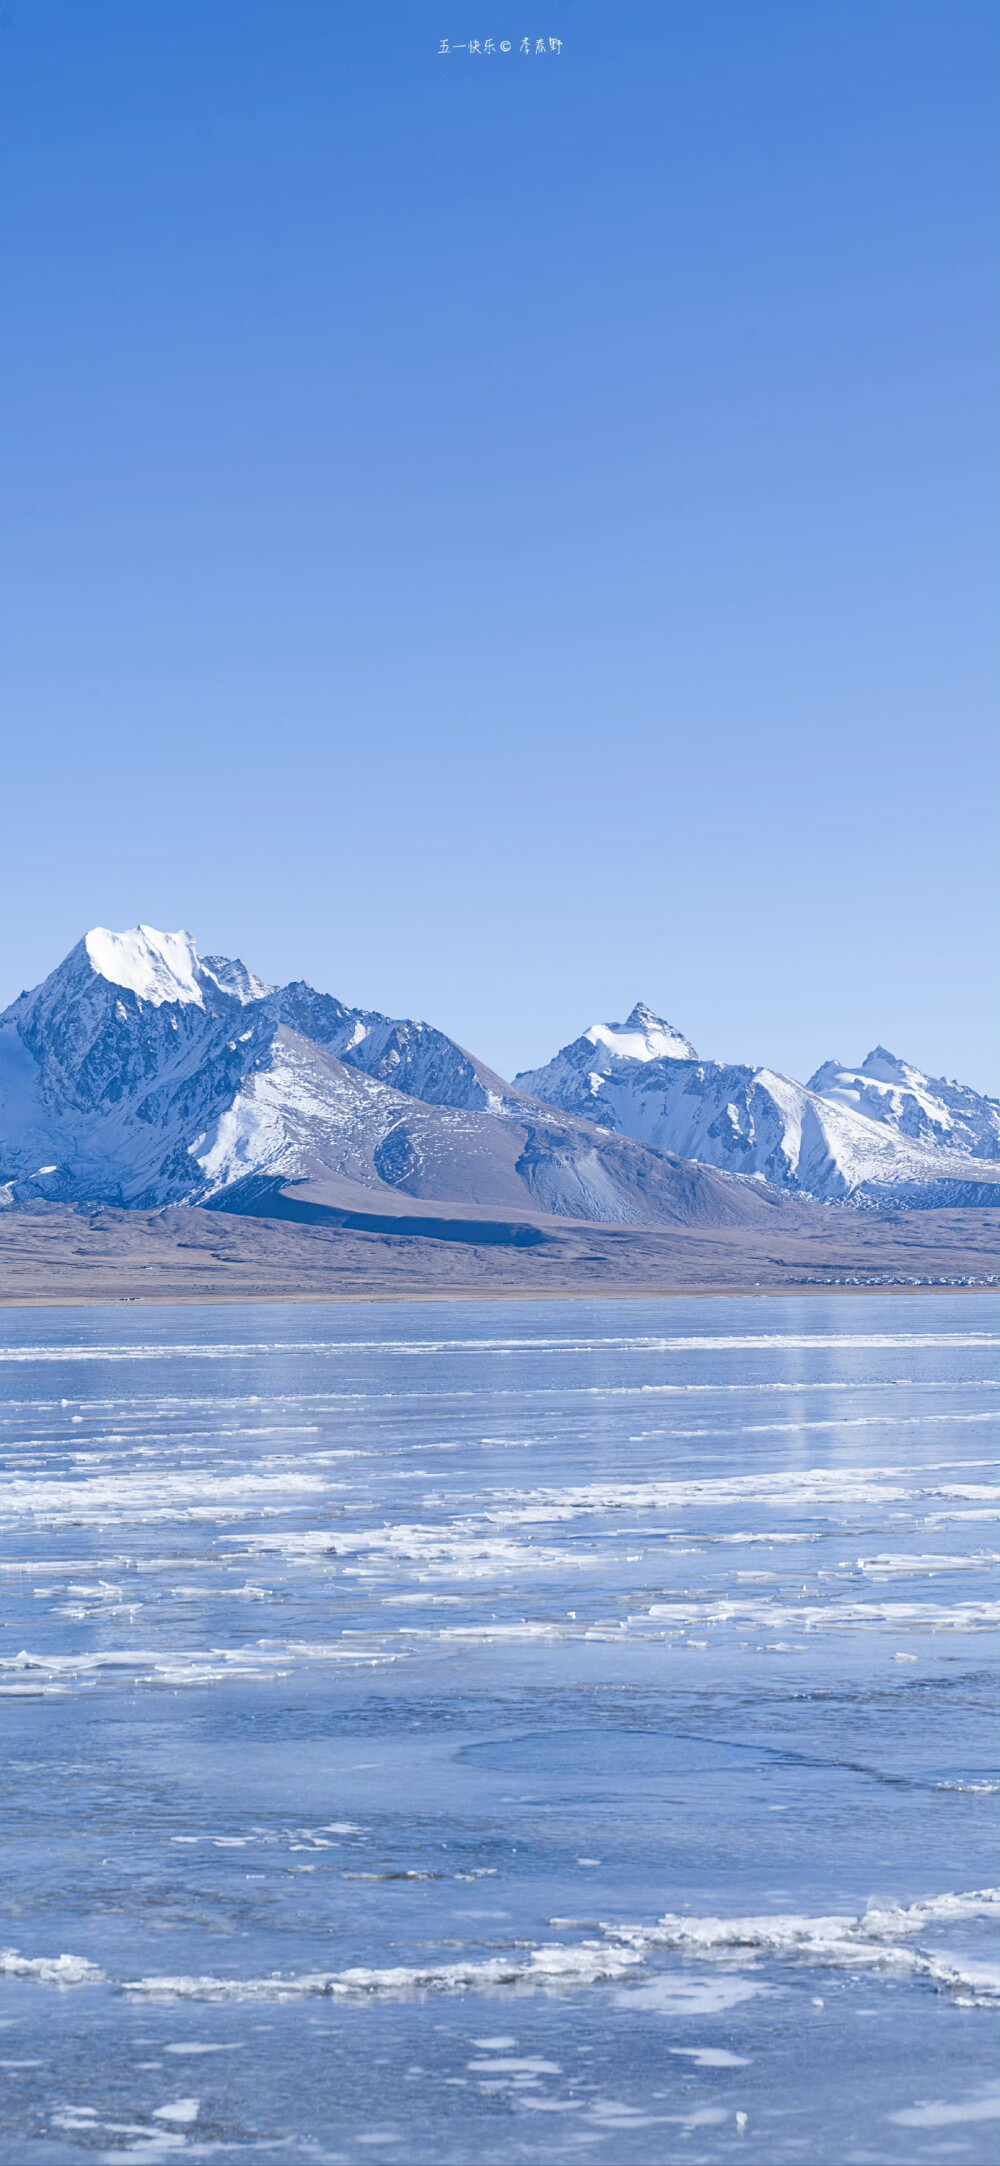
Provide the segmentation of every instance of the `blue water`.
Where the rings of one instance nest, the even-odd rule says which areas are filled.
[[[996,2160],[997,1869],[995,1307],[987,1295],[60,1310],[0,1314],[0,1686],[4,1776],[0,2063],[7,2160],[49,2162],[175,2156],[473,2166],[592,2157],[611,2166],[733,2160],[824,2165]]]

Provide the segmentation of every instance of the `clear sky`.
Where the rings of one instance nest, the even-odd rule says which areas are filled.
[[[266,977],[304,976],[348,1001],[431,1018],[506,1072],[540,1061],[596,1017],[620,1017],[639,996],[677,1023],[704,1054],[809,1072],[826,1056],[856,1060],[877,1040],[926,1067],[997,1090],[994,675],[998,10],[989,0],[302,0],[5,0],[0,27],[3,271],[4,592],[0,1002],[44,975],[90,924],[189,926],[204,951],[239,953]],[[510,54],[437,50],[491,37]],[[563,48],[520,54],[525,33]]]

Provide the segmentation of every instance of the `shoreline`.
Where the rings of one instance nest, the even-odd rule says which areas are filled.
[[[301,1305],[320,1306],[513,1301],[524,1302],[562,1301],[784,1298],[791,1296],[926,1295],[1000,1295],[1000,1285],[968,1283],[887,1284],[793,1282],[779,1285],[656,1286],[599,1288],[387,1289],[377,1291],[322,1293],[305,1291],[151,1294],[132,1296],[90,1294],[14,1295],[0,1294],[0,1310],[63,1308],[138,1308]]]

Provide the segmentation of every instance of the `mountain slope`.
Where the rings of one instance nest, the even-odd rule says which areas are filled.
[[[319,993],[300,980],[278,990],[275,995],[280,1019],[341,1060],[405,1094],[433,1103],[494,1112],[523,1096],[445,1034],[421,1021],[392,1019],[374,1011],[347,1008],[332,996]]]
[[[824,1096],[772,1070],[698,1060],[689,1047],[689,1057],[648,1051],[655,1027],[686,1045],[678,1033],[638,1006],[625,1026],[594,1026],[560,1051],[546,1067],[521,1073],[515,1082],[548,1103],[646,1143],[724,1170],[758,1176],[782,1189],[826,1201],[935,1203],[988,1201],[1000,1176],[1000,1166],[971,1161],[967,1152],[906,1133],[883,1118],[878,1122],[834,1089]],[[621,1050],[637,1017],[643,1017],[646,1046],[639,1056]]]

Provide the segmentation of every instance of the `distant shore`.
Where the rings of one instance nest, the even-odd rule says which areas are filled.
[[[893,1284],[790,1282],[762,1286],[720,1285],[620,1287],[422,1289],[324,1293],[311,1291],[175,1293],[133,1297],[110,1294],[0,1295],[0,1309],[103,1308],[130,1306],[144,1309],[173,1307],[318,1306],[480,1302],[638,1301],[647,1300],[777,1298],[820,1295],[999,1294],[997,1285],[944,1282],[933,1284]]]
[[[648,1228],[547,1219],[531,1246],[463,1240],[346,1228],[177,1207],[150,1213],[107,1208],[89,1215],[57,1210],[0,1213],[0,1309],[277,1305],[365,1305],[397,1302],[646,1300],[946,1292],[981,1294],[1000,1291],[1000,1212],[975,1209],[877,1214],[834,1209],[791,1228],[777,1223],[769,1239],[735,1228]]]

